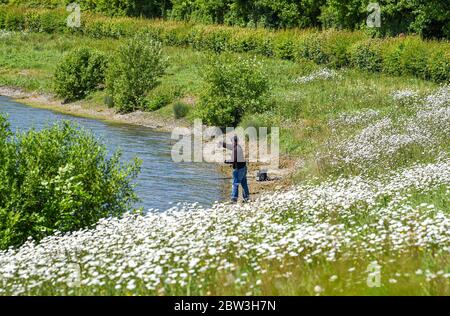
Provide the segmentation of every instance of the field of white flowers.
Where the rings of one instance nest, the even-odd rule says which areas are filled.
[[[400,91],[392,96],[404,110],[398,115],[388,115],[374,110],[353,114],[344,114],[329,122],[337,133],[344,126],[359,126],[355,133],[342,140],[338,135],[332,140],[330,150],[318,153],[318,158],[337,169],[350,167],[362,170],[377,165],[385,171],[341,176],[332,175],[325,180],[312,180],[285,191],[266,194],[250,204],[238,205],[217,204],[206,209],[193,205],[178,205],[164,212],[151,210],[144,215],[129,214],[121,218],[104,219],[94,228],[46,238],[37,244],[30,240],[20,248],[0,251],[0,295],[66,295],[91,294],[114,295],[200,295],[240,294],[245,295],[274,294],[294,295],[375,294],[450,294],[450,215],[448,206],[450,190],[450,160],[447,147],[450,134],[450,88],[443,87],[429,95],[422,96],[410,91]],[[397,167],[394,162],[400,159]]]
[[[388,166],[390,168],[397,166],[403,162],[410,163],[412,157],[416,159],[433,159],[438,156],[447,154],[450,136],[450,86],[444,86],[433,93],[420,97],[417,92],[408,90],[395,92],[392,96],[397,107],[385,115],[375,110],[369,110],[350,115],[345,113],[330,122],[335,134],[329,141],[325,152],[318,153],[318,159],[326,166],[339,170],[351,167],[356,170],[369,169],[374,163],[384,169]],[[362,127],[356,134],[347,135],[346,130],[352,131]]]

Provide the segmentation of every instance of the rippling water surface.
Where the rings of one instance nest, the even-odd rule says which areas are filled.
[[[51,123],[61,120],[70,120],[90,130],[106,144],[109,151],[113,151],[120,147],[123,153],[123,161],[130,160],[137,155],[142,161],[141,172],[137,180],[137,191],[141,201],[137,206],[142,206],[146,209],[155,208],[162,210],[169,208],[173,203],[184,202],[197,202],[206,206],[223,197],[222,187],[223,181],[215,165],[208,164],[188,163],[177,164],[172,161],[170,153],[171,147],[174,141],[170,139],[170,134],[157,132],[149,128],[120,124],[114,124],[95,120],[56,113],[52,111],[34,108],[16,102],[6,97],[0,96],[0,113],[7,114],[12,130],[27,130],[31,128],[40,129]]]

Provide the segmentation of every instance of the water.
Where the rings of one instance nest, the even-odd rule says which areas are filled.
[[[23,131],[31,128],[40,129],[60,120],[70,120],[91,131],[104,142],[110,152],[120,148],[123,154],[123,161],[129,161],[137,156],[142,160],[141,172],[137,180],[137,186],[136,190],[141,200],[137,206],[142,206],[146,209],[153,208],[164,210],[179,202],[197,202],[202,205],[207,206],[218,200],[222,199],[223,177],[218,171],[216,165],[200,163],[174,163],[171,158],[170,150],[174,142],[168,133],[157,132],[149,128],[122,124],[114,124],[85,118],[81,118],[57,113],[52,111],[34,108],[16,102],[6,97],[0,96],[0,113],[7,114],[13,131],[19,130]]]

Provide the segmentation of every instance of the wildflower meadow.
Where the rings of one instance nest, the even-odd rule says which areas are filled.
[[[207,302],[188,304],[198,296],[248,296],[247,305],[260,307],[258,296],[450,296],[450,31],[448,1],[290,0],[188,0],[61,1],[0,0],[0,296],[158,296],[189,296],[171,311],[198,309],[207,312]],[[231,130],[247,131],[241,136],[215,137]],[[240,146],[257,136],[259,147]],[[245,193],[237,200],[235,184],[240,184]],[[263,162],[266,151],[273,165]]]
[[[408,146],[418,146],[429,153],[428,159],[389,169],[384,165],[384,172],[337,176],[330,174],[326,179],[312,179],[287,190],[265,193],[252,203],[240,205],[217,203],[208,209],[192,204],[178,204],[167,210],[149,210],[141,214],[129,213],[119,218],[104,218],[95,227],[64,234],[57,233],[37,243],[31,239],[18,249],[11,248],[0,252],[1,295],[83,295],[87,294],[116,295],[294,295],[391,294],[446,295],[450,293],[450,218],[448,210],[450,187],[450,161],[448,155],[449,110],[450,102],[449,88],[444,86],[410,104],[411,115],[393,127],[391,119],[372,111],[341,116],[331,123],[338,128],[343,124],[363,124],[361,132],[335,143],[336,148],[345,148],[330,159],[333,163],[342,167],[353,165],[363,167],[383,163],[406,152]],[[410,97],[411,93],[397,93]]]

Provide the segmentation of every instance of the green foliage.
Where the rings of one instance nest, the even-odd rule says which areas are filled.
[[[40,26],[39,31],[42,32],[49,33],[60,32],[64,30],[66,26],[67,22],[65,18],[61,17],[57,12],[53,11],[48,11],[50,12],[44,12],[44,13],[40,15]]]
[[[61,10],[36,10],[5,6],[0,6],[0,28],[12,31],[47,32],[45,33],[61,32],[65,30],[66,26],[66,20],[68,13]]]
[[[112,97],[108,95],[106,95],[103,100],[105,105],[110,108],[114,107],[114,101]]]
[[[0,27],[18,30],[38,32],[47,31],[52,32],[69,31],[95,38],[115,38],[130,37],[140,34],[167,45],[182,46],[189,46],[197,50],[204,50],[218,53],[223,52],[247,52],[290,60],[309,60],[336,68],[350,66],[371,71],[375,69],[391,74],[407,74],[439,82],[446,82],[450,71],[447,66],[448,59],[449,43],[444,41],[425,41],[416,36],[403,36],[377,40],[372,40],[367,32],[360,31],[328,30],[320,32],[315,30],[270,30],[259,28],[255,29],[234,27],[219,25],[198,25],[182,22],[128,18],[109,18],[88,14],[83,14],[82,27],[76,30],[61,29],[61,23],[67,15],[66,11],[54,13],[60,18],[51,20],[58,24],[53,27],[42,25],[47,10],[19,10],[0,6]],[[8,21],[19,21],[5,24],[8,16]],[[433,60],[431,56],[436,56],[437,61]]]
[[[79,0],[75,1],[71,0],[2,0],[6,3],[34,8],[51,8],[64,7],[69,4],[75,2],[80,5],[83,11],[87,11],[100,13],[111,16],[138,16],[142,15],[148,17],[164,17],[166,12],[171,6],[171,1],[157,0]]]
[[[381,8],[381,27],[377,32],[381,35],[394,35],[413,32],[429,38],[440,38],[445,37],[449,38],[450,32],[450,2],[438,0],[417,0],[403,1],[377,0]],[[332,27],[353,29],[366,28],[367,7],[371,0],[327,0],[326,6],[322,8],[320,19],[324,27]]]
[[[355,43],[365,38],[363,34],[354,32],[327,30],[329,31],[312,33],[307,35],[304,40],[299,43],[298,52],[298,57],[305,59],[311,60],[319,64],[326,64],[337,68],[347,66],[350,58],[349,53],[350,47]]]
[[[360,33],[356,33],[345,31],[341,31],[329,30],[320,34],[322,39],[324,52],[328,57],[328,64],[333,67],[338,68],[348,66],[350,57],[349,54],[349,50],[352,45],[361,40],[365,37]]]
[[[100,84],[104,83],[105,79],[105,73],[107,66],[107,61],[105,56],[98,51],[87,48],[78,48],[68,53],[60,62],[57,66],[54,77],[54,88],[57,95],[69,101],[77,100],[83,98],[91,92],[96,90]]]
[[[435,42],[423,41],[416,37],[407,37],[405,38],[396,38],[383,42],[381,46],[383,70],[384,72],[395,75],[413,75],[425,79],[429,79],[438,82],[448,82],[450,77],[450,46],[447,42],[437,46]]]
[[[327,64],[329,61],[329,56],[325,52],[323,48],[322,42],[319,37],[317,33],[311,33],[306,36],[303,42],[301,42],[298,48],[298,57],[309,60],[311,60],[318,64]]]
[[[254,113],[263,112],[266,108],[266,103],[265,96],[269,89],[268,79],[261,64],[254,59],[234,58],[227,55],[216,58],[213,57],[204,72],[205,76],[206,85],[204,94],[200,97],[199,113],[204,122],[208,124],[223,127],[234,127],[238,125],[242,117],[246,113]]]
[[[182,89],[177,86],[163,86],[159,85],[148,95],[146,99],[145,110],[151,111],[155,111],[164,107],[173,102],[177,98],[179,98],[182,94]]]
[[[130,0],[111,0],[107,1],[101,0],[82,0],[78,2],[83,10],[88,10],[92,12],[97,12],[112,16],[121,16],[132,15],[134,10],[134,6],[136,1]]]
[[[2,28],[3,26],[6,30],[13,31],[21,31],[25,30],[25,22],[26,22],[24,14],[21,11],[17,10],[8,10],[4,15],[2,19],[3,24]]]
[[[365,41],[358,42],[351,47],[350,53],[350,62],[352,66],[359,69],[368,71],[375,72],[381,71],[382,67],[382,60],[380,44],[380,40],[369,40]]]
[[[101,218],[120,215],[129,209],[137,201],[132,182],[139,170],[139,161],[125,165],[120,164],[120,153],[116,152],[112,156],[108,155],[106,148],[90,133],[67,123],[52,126],[40,131],[31,131],[13,136],[9,130],[6,120],[0,115],[0,249],[20,245],[29,237],[38,240],[57,231],[66,232],[83,228],[93,225]]]
[[[427,47],[428,44],[418,38],[413,37],[407,39],[404,43],[403,50],[401,58],[401,65],[403,70],[403,74],[413,75],[422,78],[426,78],[427,62],[429,55],[429,51]]]
[[[115,105],[120,112],[129,112],[145,108],[147,94],[159,84],[158,80],[163,74],[167,66],[166,61],[163,56],[161,43],[141,36],[136,36],[126,41],[118,50],[112,59],[107,74],[107,89],[109,94],[113,99]]]
[[[427,66],[427,77],[432,80],[436,82],[450,82],[450,49],[444,49],[440,47],[436,47],[434,51],[430,55]]]
[[[294,39],[289,33],[285,34],[282,33],[274,39],[274,46],[273,44],[274,53],[275,57],[283,59],[289,60],[293,59],[295,54]]]
[[[382,50],[383,60],[383,71],[389,74],[396,75],[401,75],[402,71],[401,63],[401,59],[402,53],[404,46],[403,42],[399,39],[392,39],[384,45]]]
[[[227,43],[227,50],[235,52],[253,52],[267,56],[273,56],[274,52],[273,44],[274,36],[274,32],[268,32],[263,29],[247,29],[235,28],[234,27],[235,31],[231,37],[229,43]]]
[[[16,5],[25,6],[33,8],[37,7],[46,8],[54,8],[62,6],[69,1],[63,0],[2,0],[6,3],[13,4],[11,5]]]
[[[173,105],[174,118],[178,119],[186,117],[190,110],[190,106],[186,104],[179,102],[178,102]]]
[[[155,111],[162,108],[167,105],[171,102],[171,100],[170,96],[162,94],[163,95],[159,95],[152,99],[148,101],[148,103],[146,107],[149,111]]]
[[[281,27],[308,26],[316,26],[319,22],[317,18],[320,13],[320,7],[325,4],[326,0],[313,1],[309,0],[260,0],[251,1],[221,0],[171,0],[172,4],[171,17],[175,19],[207,23],[223,23],[232,25],[247,26]]]
[[[367,7],[373,0],[256,0],[252,1],[230,0],[84,0],[77,0],[83,10],[113,16],[142,16],[156,18],[164,18],[169,16],[173,19],[187,21],[206,23],[225,24],[246,27],[267,27],[271,28],[314,27],[346,29],[366,29]],[[372,31],[381,35],[396,35],[402,33],[414,32],[428,38],[450,38],[450,2],[439,0],[412,0],[404,1],[378,0],[382,11],[382,21],[381,28]],[[73,1],[69,0],[3,0],[3,3],[33,7],[49,8],[62,7]]]
[[[269,111],[268,111],[264,113],[259,113],[247,115],[246,116],[245,114],[240,123],[240,127],[241,127],[245,130],[249,128],[255,128],[258,134],[260,131],[260,129],[267,128],[268,135],[271,131],[271,127],[273,126],[277,126],[277,122],[276,124],[273,119],[275,115]]]

